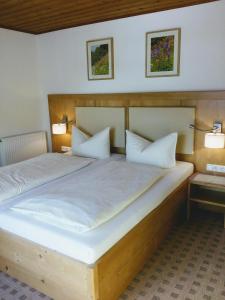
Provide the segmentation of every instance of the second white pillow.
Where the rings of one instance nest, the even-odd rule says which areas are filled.
[[[72,131],[72,151],[73,155],[75,155],[94,158],[103,159],[110,157],[110,128],[108,127],[91,137],[86,134],[79,129],[77,127],[73,126]]]
[[[159,139],[153,143],[143,138],[138,135],[126,130],[126,160],[130,161],[149,164],[163,168],[173,168],[176,164],[176,151],[177,137],[177,133],[172,133],[164,137]]]

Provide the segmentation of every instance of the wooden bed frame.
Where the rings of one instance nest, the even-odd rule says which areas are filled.
[[[164,200],[162,204],[149,214],[119,241],[92,266],[82,263],[7,232],[0,230],[0,269],[52,297],[56,300],[116,300],[143,266],[147,259],[152,255],[171,228],[180,218],[182,208],[187,198],[187,179],[181,185]],[[213,92],[184,92],[113,94],[77,95],[49,95],[50,123],[57,122],[65,112],[70,119],[74,119],[74,107],[79,106],[106,106],[113,107],[146,106],[196,106],[196,124],[201,127],[211,127],[214,120],[225,120],[225,91]],[[205,171],[206,162],[210,163],[225,164],[224,149],[212,156],[210,151],[202,147],[203,138],[201,133],[196,132],[195,138],[195,154],[191,156],[180,156],[181,160],[194,162],[198,171]],[[59,150],[61,145],[70,145],[70,134],[64,137],[53,137],[53,147],[55,151]]]
[[[206,129],[212,128],[214,120],[222,121],[225,120],[225,91],[196,91],[194,92],[162,92],[130,93],[100,94],[54,94],[48,96],[50,120],[51,123],[58,123],[65,113],[71,121],[76,118],[75,111],[75,107],[124,107],[126,111],[126,128],[128,128],[129,119],[128,114],[128,107],[196,107],[196,125],[201,128]],[[195,131],[195,151],[193,155],[179,154],[178,159],[184,161],[189,161],[194,163],[197,171],[202,172],[206,172],[205,167],[207,163],[212,164],[225,165],[225,149],[215,150],[204,148],[204,134],[199,131]],[[71,144],[71,136],[69,133],[65,135],[52,135],[52,147],[53,151],[61,151],[61,145],[70,146]],[[223,132],[225,132],[225,122],[223,122]]]
[[[147,259],[151,256],[168,233],[172,226],[178,221],[181,216],[181,212],[187,197],[187,179],[175,191],[170,194],[160,206],[155,209],[147,216],[106,253],[93,265],[90,266],[67,257],[29,241],[18,237],[8,232],[0,230],[0,269],[39,290],[56,300],[116,300],[134,277],[142,268]]]

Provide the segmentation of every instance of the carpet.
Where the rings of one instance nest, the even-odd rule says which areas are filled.
[[[221,215],[204,212],[203,213],[195,215],[193,219],[188,223],[175,227],[152,258],[147,263],[143,269],[133,281],[121,297],[120,300],[167,300],[171,299],[188,300],[225,300],[225,231],[223,228],[223,220]]]

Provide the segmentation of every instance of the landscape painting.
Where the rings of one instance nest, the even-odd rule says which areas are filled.
[[[87,52],[88,74],[88,79],[90,80],[109,79],[113,79],[114,75],[113,66],[113,40],[112,38],[109,38],[105,39],[89,41],[87,43]]]
[[[170,30],[160,31],[154,32],[150,32],[146,34],[146,77],[174,76],[179,76],[180,54],[180,29],[172,29]]]

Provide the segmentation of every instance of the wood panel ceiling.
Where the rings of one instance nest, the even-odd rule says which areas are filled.
[[[154,12],[193,5],[214,1],[216,0],[0,0],[0,27],[30,33],[37,34],[88,24],[126,17]]]

